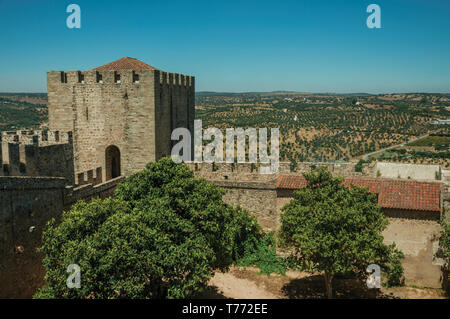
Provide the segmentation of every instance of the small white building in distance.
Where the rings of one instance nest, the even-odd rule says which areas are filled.
[[[432,124],[439,125],[449,125],[450,123],[450,119],[443,119],[433,118],[430,123]]]

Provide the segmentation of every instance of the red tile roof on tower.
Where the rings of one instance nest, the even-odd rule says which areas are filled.
[[[378,203],[380,207],[385,208],[426,211],[440,212],[441,208],[440,204],[441,184],[437,182],[424,182],[380,179],[346,178],[343,183],[347,186],[354,185],[367,188],[369,192],[378,193]],[[276,185],[277,189],[287,189],[291,190],[300,189],[307,185],[306,179],[302,176],[285,175],[281,175],[278,180]]]
[[[147,70],[157,70],[156,68],[141,61],[137,59],[129,57],[124,57],[104,65],[94,68],[93,70],[99,71],[112,70],[116,71],[119,70],[132,70],[136,71]]]

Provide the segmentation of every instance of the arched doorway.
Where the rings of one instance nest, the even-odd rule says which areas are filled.
[[[121,166],[120,159],[120,152],[119,148],[113,145],[111,145],[106,148],[105,154],[106,164],[106,180],[109,180],[117,177],[121,175],[121,169],[120,171]]]

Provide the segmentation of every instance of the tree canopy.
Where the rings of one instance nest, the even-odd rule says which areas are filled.
[[[43,243],[41,250],[45,255],[43,262],[46,273],[46,285],[36,294],[36,298],[187,298],[201,291],[212,276],[215,269],[226,270],[246,253],[249,243],[262,241],[264,234],[254,218],[240,208],[234,208],[222,202],[223,190],[201,179],[196,179],[186,165],[173,163],[169,157],[148,165],[146,169],[130,176],[116,188],[115,197],[104,200],[97,199],[87,203],[80,200],[69,212],[64,212],[60,224],[52,219],[43,234]],[[81,289],[70,289],[66,286],[67,268],[71,264],[78,264],[81,270]]]
[[[349,188],[342,183],[342,178],[334,178],[326,168],[322,167],[305,175],[307,186],[295,192],[295,197],[283,209],[281,220],[282,225],[280,233],[281,243],[294,246],[297,262],[312,272],[323,272],[328,296],[332,298],[332,278],[338,274],[354,274],[362,278],[367,278],[366,267],[371,264],[377,264],[383,269],[391,273],[396,272],[396,278],[391,277],[391,281],[399,281],[402,275],[401,266],[397,259],[402,255],[394,246],[388,246],[383,243],[383,237],[381,233],[386,227],[388,222],[377,203],[377,195],[370,193],[365,189],[355,186]]]

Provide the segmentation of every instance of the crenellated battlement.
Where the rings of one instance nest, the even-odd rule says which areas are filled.
[[[96,185],[102,183],[102,169],[103,168],[99,167],[94,170],[92,169],[85,172],[80,172],[75,174],[75,187],[77,187],[88,184]]]
[[[155,73],[157,80],[159,77],[159,82],[164,85],[176,85],[190,87],[195,87],[195,77],[176,73],[172,73],[160,71],[157,71],[157,73]]]
[[[281,174],[300,175],[321,166],[326,166],[328,170],[337,176],[349,177],[358,176],[373,176],[373,171],[374,163],[370,164],[364,164],[361,172],[356,172],[355,167],[356,163],[351,163],[303,162],[297,163],[297,166],[292,170],[290,162],[280,162],[278,170],[276,174],[260,174],[260,167],[269,167],[269,164],[257,163],[197,163],[191,162],[186,164],[194,173],[196,177],[203,178],[210,180],[255,181],[260,181],[271,180],[276,176]]]
[[[261,167],[269,167],[271,164],[255,163],[207,163],[203,162],[201,163],[189,162],[185,164],[195,172],[204,172],[227,173],[258,173]],[[290,162],[280,162],[278,172],[283,173],[290,172]]]
[[[290,172],[290,162],[280,162],[277,174],[260,174],[262,167],[270,167],[270,164],[256,163],[198,163],[190,162],[185,164],[193,171],[195,176],[199,178],[204,178],[210,180],[226,180],[237,181],[241,180],[250,181],[264,181],[271,180],[279,174],[288,173]]]
[[[142,84],[156,82],[166,85],[175,85],[187,87],[195,87],[195,77],[182,74],[166,72],[158,70],[143,70],[139,71],[127,70],[119,70],[115,71],[109,70],[102,71],[92,70],[88,71],[51,71],[47,72],[47,77],[49,84],[72,84],[70,85],[79,84]]]
[[[72,184],[74,179],[73,174],[73,140],[71,132],[48,131],[32,130],[21,130],[19,131],[10,131],[2,132],[0,139],[0,176],[44,176],[65,177]]]
[[[73,144],[72,132],[49,131],[47,130],[19,130],[17,131],[6,131],[2,132],[1,137],[1,141],[5,143],[14,143],[26,145],[45,146],[60,144]]]

